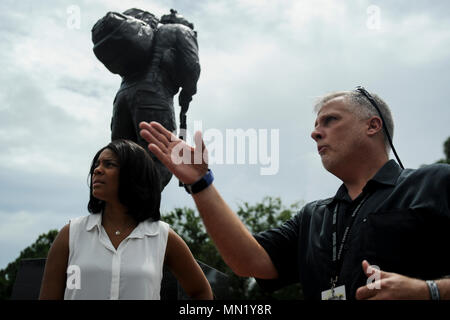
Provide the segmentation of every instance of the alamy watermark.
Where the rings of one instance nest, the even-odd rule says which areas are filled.
[[[210,164],[225,164],[229,165],[239,164],[260,165],[260,175],[274,175],[278,173],[280,156],[279,129],[256,129],[252,128],[244,130],[240,128],[236,129],[226,129],[225,133],[218,129],[211,128],[203,131],[202,121],[194,121],[194,132],[201,131],[207,152],[196,148],[192,159],[190,150],[185,146],[181,144],[177,145],[172,151],[172,161],[176,164],[199,164],[203,162]],[[192,136],[189,131],[181,132],[186,138],[187,145],[195,145],[192,141]]]
[[[67,276],[66,285],[67,289],[72,290],[76,289],[79,290],[81,289],[81,270],[79,266],[77,265],[69,265],[67,269]]]
[[[367,268],[366,272],[367,274],[371,274],[368,278],[366,284],[369,290],[377,289],[381,289],[381,283],[380,285],[381,275],[380,269],[381,268],[376,265],[371,265]]]
[[[75,5],[71,5],[67,7],[66,12],[68,16],[67,15],[66,26],[70,29],[80,29],[81,27],[81,10],[79,6]]]
[[[373,5],[369,5],[371,6],[368,6],[366,11],[367,15],[366,25],[369,30],[375,30],[379,31],[381,28],[381,10],[379,6]]]

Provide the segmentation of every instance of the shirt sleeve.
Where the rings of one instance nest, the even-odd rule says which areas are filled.
[[[433,208],[438,215],[448,221],[450,217],[450,165],[446,164],[432,164],[416,170],[408,181],[410,183],[406,185],[407,191],[405,191],[411,198],[412,208],[416,209],[418,207]],[[409,197],[404,197],[403,201],[409,200]],[[409,195],[407,192],[414,192],[414,194]],[[426,199],[419,202],[420,199]]]
[[[298,248],[301,219],[303,208],[299,213],[279,227],[253,235],[258,242],[266,251],[270,257],[278,273],[279,277],[276,279],[269,279],[271,280],[255,278],[255,279],[262,289],[266,291],[274,291],[288,285],[295,283],[299,281],[298,262]]]
[[[440,164],[439,167],[442,171],[443,172],[442,179],[442,186],[443,192],[438,192],[441,196],[441,209],[445,218],[449,219],[450,217],[450,165],[448,164]]]

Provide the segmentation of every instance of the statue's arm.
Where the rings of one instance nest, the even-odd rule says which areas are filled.
[[[181,87],[182,89],[179,96],[179,102],[180,106],[187,108],[197,90],[197,84],[200,74],[200,66],[198,52],[198,45],[195,32],[187,28],[179,28],[177,35],[176,47],[177,57],[177,64],[179,67],[181,72],[179,75],[181,82]]]

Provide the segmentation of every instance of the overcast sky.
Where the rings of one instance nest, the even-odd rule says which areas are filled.
[[[134,7],[145,9],[159,16],[174,8],[195,24],[200,50],[201,76],[188,115],[188,129],[193,130],[194,121],[201,121],[202,130],[222,134],[226,146],[226,130],[244,129],[248,132],[268,133],[267,149],[272,161],[279,157],[276,175],[261,175],[264,159],[258,156],[256,164],[212,164],[216,185],[227,202],[234,208],[244,201],[255,203],[267,195],[279,196],[287,206],[299,200],[307,202],[334,195],[341,182],[322,168],[314,141],[310,137],[315,118],[312,108],[316,98],[331,91],[350,90],[359,84],[378,94],[391,106],[396,128],[394,143],[404,165],[411,168],[443,159],[443,142],[449,136],[450,100],[450,3],[446,1],[344,1],[326,0],[304,1],[297,0],[193,1],[131,1],[125,0],[65,1],[1,0],[0,8],[0,268],[4,268],[41,234],[53,229],[60,229],[72,218],[87,214],[88,189],[87,178],[90,163],[96,151],[109,142],[112,105],[121,78],[108,72],[92,53],[91,28],[107,11],[122,11]],[[195,205],[174,178],[163,192],[162,211],[166,212],[176,207]],[[271,132],[278,132],[279,143],[272,149],[270,139]]]

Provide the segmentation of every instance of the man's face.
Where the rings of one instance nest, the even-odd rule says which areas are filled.
[[[356,160],[358,161],[358,153],[364,142],[365,135],[366,121],[359,119],[355,114],[351,112],[351,108],[347,107],[345,99],[342,97],[332,99],[328,102],[319,110],[313,131],[311,137],[317,142],[318,151],[324,166],[328,171],[338,176],[342,172],[348,170]]]

